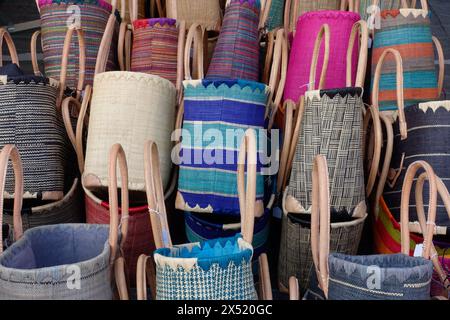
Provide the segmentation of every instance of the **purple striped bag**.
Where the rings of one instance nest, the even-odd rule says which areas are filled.
[[[41,20],[41,31],[36,31],[32,39],[32,50],[35,54],[36,39],[39,32],[41,33],[45,76],[59,80],[61,69],[61,62],[63,53],[64,41],[68,27],[68,23],[79,23],[81,28],[84,32],[86,44],[86,69],[85,78],[86,84],[92,85],[96,67],[98,51],[108,22],[115,10],[115,4],[111,5],[103,0],[36,0],[40,14]],[[78,81],[78,64],[79,50],[76,44],[78,40],[74,37],[72,41],[73,48],[69,56],[67,78],[67,86],[71,88],[75,88]],[[107,71],[116,70],[117,66],[116,58],[117,48],[117,41],[119,24],[116,20],[114,23],[114,36],[109,56],[107,62]],[[40,74],[36,60],[36,56],[32,51],[33,61],[33,66],[35,74]],[[80,13],[80,19],[73,18],[76,13]]]
[[[259,77],[259,30],[258,30],[260,10],[260,0],[231,0],[225,11],[222,27],[217,44],[214,50],[212,60],[207,73],[206,79],[212,80],[227,79],[242,79],[254,81],[258,81]]]

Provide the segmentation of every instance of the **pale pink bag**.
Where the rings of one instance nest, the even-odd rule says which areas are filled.
[[[305,13],[298,20],[290,54],[284,95],[284,99],[290,99],[296,102],[308,89],[310,69],[316,36],[323,24],[328,24],[330,28],[330,55],[327,72],[324,84],[323,89],[341,88],[346,87],[346,69],[347,53],[349,45],[349,39],[353,25],[360,20],[360,14],[352,12],[323,10]],[[355,43],[353,48],[352,67],[352,83],[355,82],[358,60],[359,43]],[[318,83],[321,73],[323,58],[323,45],[319,57],[318,68],[316,75],[316,83]]]

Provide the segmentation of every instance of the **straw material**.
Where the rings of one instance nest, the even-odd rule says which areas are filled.
[[[177,80],[177,69],[178,37],[179,33],[175,20],[171,19],[151,19],[137,20],[133,22],[134,28],[134,34],[131,61],[131,71],[140,72],[156,75],[164,78],[170,81],[175,85]]]
[[[182,20],[186,22],[186,27],[189,28],[194,23],[198,23],[208,30],[219,31],[221,25],[222,15],[219,0],[166,0],[166,17],[178,20]]]
[[[40,226],[67,223],[79,223],[84,222],[85,219],[82,198],[81,186],[79,181],[76,177],[68,191],[61,200],[49,203],[49,204],[34,205],[31,207],[24,206],[22,210],[22,216],[23,230],[25,230]],[[12,226],[13,223],[12,210],[4,209],[4,222]]]
[[[64,169],[68,147],[68,142],[61,115],[57,113],[56,105],[59,83],[51,79],[34,76],[22,76],[14,77],[0,76],[0,146],[2,147],[7,144],[15,144],[21,151],[24,169],[25,180],[24,185],[24,198],[37,198],[47,200],[58,200],[63,197],[64,183]],[[13,197],[14,183],[13,175],[11,171],[7,172],[6,197]]]
[[[378,2],[379,8],[380,6],[380,11],[389,10],[397,10],[401,8],[402,8],[402,0],[379,0]],[[355,8],[360,12],[361,18],[367,21],[367,19],[372,15],[367,12],[369,7],[373,4],[374,0],[359,0],[359,8]]]
[[[339,10],[341,6],[341,0],[313,0],[315,1],[307,0],[291,0],[291,7],[289,13],[289,25],[298,30],[298,26],[296,26],[298,18],[307,12],[323,10]],[[296,1],[298,4],[297,8],[295,8]],[[297,9],[297,15],[295,13]]]
[[[399,10],[385,11],[381,15],[381,28],[375,30],[372,61],[372,77],[374,76],[375,68],[382,53],[388,47],[399,51],[402,57],[404,74],[404,97],[406,106],[422,102],[434,100],[438,98],[440,94],[438,87],[438,76],[436,70],[432,35],[430,28],[430,20],[428,11],[416,9],[403,9]],[[379,100],[380,110],[394,110],[397,108],[395,95],[395,76],[393,63],[386,63],[382,69]]]
[[[220,238],[232,237],[239,233],[239,222],[234,224],[217,221],[219,219],[207,219],[210,217],[204,215],[186,212],[185,215],[185,228],[188,241],[192,243],[197,242]],[[266,210],[265,214],[260,218],[256,218],[255,221],[254,233],[252,245],[254,249],[253,261],[257,260],[261,253],[266,252],[266,247],[269,235],[270,217],[270,210]]]
[[[346,86],[346,76],[347,54],[352,27],[360,19],[358,14],[352,12],[338,11],[319,11],[307,13],[300,17],[297,24],[297,30],[292,45],[289,61],[284,95],[284,99],[290,99],[296,102],[308,89],[311,63],[317,34],[324,24],[328,24],[330,29],[330,55],[328,64],[329,68],[324,82],[323,89],[342,88]],[[358,61],[358,53],[359,47],[357,42],[353,47],[352,64],[352,83],[355,83]],[[317,87],[321,74],[324,55],[323,45],[319,55],[318,66],[315,82]]]
[[[215,47],[212,60],[209,67],[206,78],[209,79],[243,79],[247,80],[258,81],[259,77],[259,32],[258,27],[260,11],[260,5],[259,0],[232,0],[226,9],[223,23],[219,38]]]
[[[312,91],[307,92],[304,113],[292,167],[292,171],[287,192],[289,202],[286,206],[289,212],[300,212],[308,211],[312,203],[312,174],[314,157],[319,154],[324,155],[327,159],[331,184],[330,189],[330,204],[332,209],[351,215],[355,214],[357,208],[365,203],[365,195],[362,146],[363,131],[362,126],[362,111],[363,105],[361,88],[346,88],[346,89]],[[294,201],[298,205],[292,205]]]
[[[46,76],[54,78],[59,80],[61,69],[62,56],[67,27],[67,21],[72,21],[73,11],[68,10],[69,6],[73,5],[73,1],[65,0],[39,0],[41,20],[43,58]],[[112,7],[108,3],[103,0],[96,0],[92,1],[76,1],[76,5],[80,10],[81,18],[80,20],[86,43],[86,66],[85,83],[92,85],[94,77],[95,66],[100,45]],[[68,61],[67,84],[68,88],[76,88],[78,81],[78,70],[79,52],[77,36],[74,36],[71,42],[71,48]],[[115,70],[117,65],[116,60],[116,49],[118,30],[119,25],[116,22],[115,33],[107,63],[107,70]]]
[[[251,266],[251,259],[253,252],[252,246],[244,241],[240,236],[225,238],[194,244],[189,244],[155,250],[154,256],[156,267],[156,273],[157,289],[156,296],[158,300],[256,300],[257,298]]]
[[[136,191],[145,191],[144,170],[143,162],[144,156],[144,143],[148,140],[156,141],[160,153],[161,167],[164,187],[168,184],[171,168],[171,135],[174,128],[176,97],[176,90],[173,84],[167,80],[157,76],[140,73],[126,72],[107,72],[96,75],[95,80],[90,115],[83,183],[88,189],[102,187],[106,187],[108,183],[108,160],[109,148],[115,143],[121,143],[126,153],[129,171],[129,189]]]
[[[272,30],[283,26],[285,0],[272,0],[268,18],[267,23],[267,27],[269,31],[273,31]]]
[[[147,205],[138,207],[133,207],[129,209],[128,228],[127,238],[122,248],[126,264],[127,279],[129,279],[131,287],[135,285],[136,275],[137,262],[139,255],[144,254],[150,255],[155,249],[155,247],[151,231],[150,219],[148,215],[148,209]],[[109,205],[107,201],[103,201],[87,190],[84,199],[85,199],[86,219],[87,223],[94,224],[109,224],[110,220]]]
[[[398,122],[394,124],[394,142],[393,153],[391,163],[391,170],[396,172],[395,178],[387,180],[384,190],[383,197],[393,217],[398,221],[400,220],[400,209],[402,186],[406,170],[412,162],[419,160],[427,161],[432,167],[438,177],[440,177],[448,189],[450,189],[450,166],[448,165],[450,156],[450,147],[449,143],[450,135],[450,101],[439,101],[435,102],[422,103],[405,108],[405,115],[408,128],[408,138],[404,140],[400,138]],[[450,220],[443,202],[439,200],[437,209],[436,224],[438,226],[450,227]],[[418,221],[415,204],[410,207],[411,221]],[[424,201],[427,205],[429,200],[428,186],[424,186]]]
[[[284,288],[288,288],[289,280],[290,276],[296,276],[299,280],[300,288],[300,292],[305,292],[310,286],[310,281],[311,277],[314,273],[314,267],[311,249],[311,234],[310,221],[302,219],[294,214],[283,214],[279,260],[278,261],[278,281]],[[360,218],[349,222],[337,223],[331,223],[330,246],[331,252],[338,252],[353,255],[357,253],[364,225],[365,218]]]
[[[147,0],[138,0],[138,19],[142,19],[146,17],[146,4]],[[129,2],[133,1],[132,0],[128,0],[126,1],[125,2],[125,15],[123,18],[128,21],[131,21],[129,9]],[[123,1],[117,1],[117,5],[119,6],[117,8],[120,12],[122,8],[121,6]],[[105,0],[110,4],[115,0]]]
[[[232,215],[239,216],[239,206],[237,184],[237,157],[242,137],[248,128],[254,128],[258,137],[258,141],[264,141],[259,129],[263,129],[266,106],[269,91],[267,86],[261,83],[239,80],[219,81],[196,80],[192,81],[184,81],[185,95],[185,110],[183,126],[182,155],[180,166],[178,192],[176,204],[177,208],[185,211]],[[262,174],[261,158],[258,156],[258,165],[256,187],[256,215],[261,216],[264,211],[263,203],[264,191],[264,178]],[[206,135],[207,131],[215,130],[222,134],[223,145],[216,145],[213,150]],[[211,164],[211,160],[204,157],[214,153],[216,161]],[[261,142],[258,145],[258,154],[264,150]],[[232,141],[227,131],[234,135]]]

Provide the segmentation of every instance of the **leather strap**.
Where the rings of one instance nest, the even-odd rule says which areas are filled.
[[[39,69],[37,54],[37,38],[41,35],[41,31],[39,30],[38,30],[33,33],[33,34],[31,38],[30,46],[31,58],[32,65],[34,73],[37,76],[41,76],[42,74],[40,70]],[[41,47],[42,45],[42,40],[41,42]]]
[[[4,201],[3,196],[5,191],[6,173],[7,175],[8,163],[10,159],[14,173],[14,180],[15,184],[14,193],[13,221],[14,237],[16,241],[20,239],[23,234],[22,219],[21,214],[23,199],[23,170],[21,158],[17,148],[14,145],[8,144],[3,147],[0,153],[0,212],[4,213]],[[3,239],[2,229],[3,221],[3,213],[0,216],[0,239]],[[0,245],[0,253],[3,253],[3,245]]]
[[[0,28],[0,66],[3,66],[3,58],[1,50],[3,46],[3,41],[4,39],[6,43],[9,51],[12,63],[19,65],[19,61],[16,48],[11,36],[8,31],[4,28]]]
[[[407,126],[404,111],[404,102],[403,79],[403,72],[402,59],[400,53],[396,50],[392,48],[387,48],[389,49],[384,50],[376,66],[373,83],[372,98],[372,102],[373,106],[379,110],[379,91],[382,67],[386,57],[389,53],[395,57],[396,67],[397,105],[398,109],[398,119],[400,128],[401,138],[403,140],[407,138]]]
[[[314,160],[313,166],[312,187],[311,241],[311,245],[313,260],[320,288],[322,289],[326,298],[328,298],[328,283],[329,279],[328,266],[328,258],[330,251],[330,214],[329,191],[328,170],[326,158],[322,155],[317,155]]]
[[[327,69],[329,60],[330,48],[330,29],[328,24],[324,24],[319,31],[315,43],[310,71],[310,76],[308,90],[316,90],[315,85],[316,73],[318,61],[322,41],[324,38],[325,44],[325,48],[324,59],[320,79],[317,90],[321,90],[323,88],[326,76]]]

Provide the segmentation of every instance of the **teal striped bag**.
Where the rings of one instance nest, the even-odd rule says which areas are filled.
[[[179,182],[176,203],[177,209],[184,211],[239,216],[239,205],[237,185],[237,157],[239,148],[246,129],[252,128],[256,131],[258,143],[258,154],[256,192],[256,209],[255,216],[260,217],[264,212],[264,178],[262,174],[263,167],[261,160],[267,140],[264,130],[266,106],[269,91],[267,86],[260,83],[242,80],[213,81],[209,80],[190,80],[184,82],[184,117],[179,165],[180,163]]]
[[[284,22],[284,12],[285,0],[272,0],[271,3],[269,14],[269,16],[267,20],[267,27],[268,31],[271,31],[279,27],[282,27]]]
[[[419,103],[437,100],[442,92],[444,73],[444,61],[442,48],[438,40],[431,35],[430,17],[426,2],[422,0],[422,9],[415,9],[403,8],[399,10],[386,10],[381,12],[381,28],[375,30],[374,42],[372,56],[372,80],[377,65],[384,50],[390,48],[398,50],[402,58],[404,84],[403,82],[405,107]],[[383,67],[380,82],[379,105],[381,111],[397,109],[396,98],[396,77],[394,60],[390,58]],[[436,46],[439,57],[439,75],[436,69],[433,42]]]

